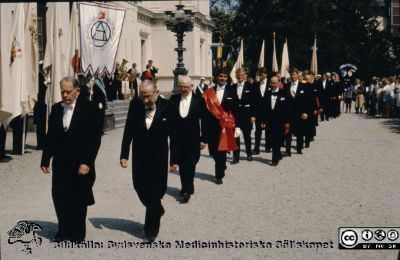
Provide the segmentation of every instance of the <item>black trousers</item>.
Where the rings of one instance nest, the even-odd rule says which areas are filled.
[[[286,151],[287,153],[291,153],[291,148],[292,136],[292,132],[290,131],[285,137],[285,141]],[[301,151],[303,149],[304,141],[304,135],[296,135],[296,149],[297,151]]]
[[[22,144],[23,134],[23,122],[24,118],[22,118],[19,116],[17,116],[17,117],[12,120],[11,119],[10,126],[12,127],[13,131],[13,153],[18,154],[22,154],[23,152]]]
[[[183,163],[179,164],[179,169],[181,184],[181,188],[182,186],[181,192],[184,193],[193,194],[194,192],[194,180],[196,165],[195,163],[189,163],[191,162],[187,163]]]
[[[276,144],[272,145],[272,162],[274,163],[278,163],[279,161],[282,157],[280,149],[281,145],[279,144]]]
[[[161,199],[159,195],[157,194],[149,194],[148,192],[144,192],[137,190],[137,193],[139,198],[142,203],[146,208],[145,222],[144,227],[144,232],[146,236],[157,236],[159,231],[160,225],[160,221],[161,217],[164,213],[164,209],[161,203]]]
[[[250,156],[251,154],[251,127],[247,127],[239,128],[241,129],[245,144],[245,148],[247,156]],[[240,154],[240,137],[236,138],[235,139],[236,143],[238,147],[238,149],[233,152],[233,157],[235,160],[239,160]]]
[[[268,133],[267,128],[263,129],[262,130],[261,125],[260,123],[256,123],[255,136],[255,142],[254,151],[259,152],[260,150],[261,141],[262,131],[264,131],[265,149],[266,150],[270,148],[270,146],[267,139]]]
[[[5,151],[6,137],[7,133],[5,128],[4,125],[1,125],[0,128],[0,159],[2,159],[5,155]]]
[[[54,205],[58,221],[59,235],[61,236],[65,236],[73,241],[81,241],[85,239],[86,231],[86,225],[87,205],[80,200],[79,199],[75,200],[65,195],[62,191],[58,191],[54,188],[52,191]]]

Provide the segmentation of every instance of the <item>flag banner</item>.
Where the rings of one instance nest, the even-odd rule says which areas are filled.
[[[275,32],[273,35],[273,47],[272,64],[272,71],[274,72],[278,72],[279,70],[278,66],[276,53],[275,38]]]
[[[16,10],[14,14],[11,34],[9,46],[10,54],[8,64],[10,68],[10,85],[8,88],[6,85],[5,93],[7,93],[9,103],[5,107],[12,115],[6,119],[6,125],[8,125],[11,120],[18,116],[22,113],[22,106],[27,100],[27,90],[23,88],[25,87],[24,80],[25,78],[23,73],[24,67],[24,61],[23,59],[26,54],[25,49],[24,25],[25,25],[24,7],[25,3],[17,3]]]
[[[241,67],[242,67],[244,62],[244,58],[243,51],[244,51],[243,46],[243,39],[241,39],[240,51],[239,52],[237,60],[232,69],[230,75],[231,78],[233,83],[237,83],[236,74],[236,70]]]
[[[70,28],[68,36],[68,44],[66,56],[66,63],[65,67],[67,70],[67,75],[72,76],[76,76],[76,75],[79,71],[79,65],[80,45],[80,41],[78,23],[78,15],[77,6],[75,2],[73,2],[71,13],[70,24]]]
[[[106,7],[83,4],[79,4],[79,19],[81,43],[81,68],[86,75],[89,71],[92,75],[105,71],[110,75],[114,70],[116,56],[120,40],[125,14],[125,10],[119,10]]]
[[[227,62],[230,52],[231,48],[226,46],[221,45],[223,44],[218,44],[214,45],[214,43],[211,47],[212,53],[212,59],[213,67],[215,68],[219,68],[226,67]]]
[[[261,50],[258,64],[258,68],[264,67],[264,63],[265,49],[265,40],[263,40],[262,45],[262,46]]]
[[[0,65],[0,127],[2,124],[2,122],[12,115],[12,111],[10,110],[12,102],[10,98],[9,88],[11,88],[10,81],[10,66],[9,68],[10,61],[9,36],[7,36],[7,31],[9,26],[6,22],[6,16],[3,5],[0,4]]]
[[[317,40],[315,36],[314,43],[314,44],[312,48],[312,53],[311,68],[311,72],[312,70],[315,74],[316,75],[318,74],[318,70],[317,55]]]
[[[288,49],[287,38],[286,40],[283,47],[282,55],[281,68],[281,73],[280,71],[281,77],[285,77],[287,78],[290,76],[289,71],[289,56]]]
[[[61,38],[63,34],[63,30],[59,19],[61,10],[60,4],[56,2],[48,2],[47,5],[48,9],[46,18],[48,23],[46,28],[47,34],[47,40],[44,61],[43,65],[44,69],[51,67],[50,74],[50,86],[46,92],[46,103],[49,111],[53,104],[61,101],[61,95],[60,91],[59,84],[62,78],[66,76],[64,51],[61,45]]]
[[[23,104],[23,114],[28,112],[33,111],[34,104],[37,100],[38,86],[39,82],[38,77],[39,71],[38,64],[39,60],[38,41],[37,14],[37,3],[25,3],[25,31],[24,35],[25,39],[25,51],[26,55],[24,57],[24,71],[25,81],[27,92],[28,98],[28,102]]]

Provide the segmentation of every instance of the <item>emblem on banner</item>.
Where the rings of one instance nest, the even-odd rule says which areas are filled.
[[[92,40],[95,47],[102,47],[106,45],[109,40],[111,36],[111,29],[108,22],[104,19],[106,19],[106,15],[104,11],[99,11],[98,18],[97,16],[97,21],[93,24],[90,31]]]

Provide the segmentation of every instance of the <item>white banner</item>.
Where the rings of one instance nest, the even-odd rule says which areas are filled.
[[[81,39],[81,66],[86,75],[90,70],[92,75],[96,72],[101,72],[105,70],[110,74],[114,71],[115,61],[123,25],[125,13],[125,11],[123,10],[112,9],[107,7],[79,4],[80,33]]]

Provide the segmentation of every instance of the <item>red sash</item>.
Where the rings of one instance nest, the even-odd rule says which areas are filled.
[[[234,136],[235,121],[233,115],[230,113],[225,112],[217,98],[215,88],[210,88],[203,92],[203,97],[208,110],[212,115],[218,119],[220,124],[221,130],[218,147],[218,151],[234,151],[238,149]]]

